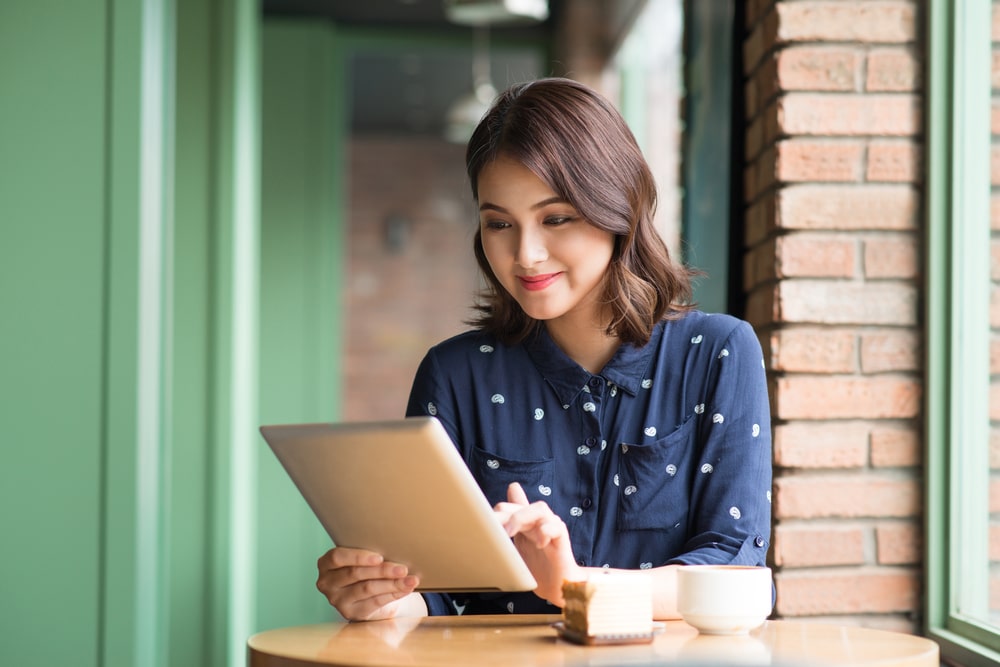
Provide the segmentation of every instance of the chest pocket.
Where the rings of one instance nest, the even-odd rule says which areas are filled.
[[[685,529],[690,501],[690,469],[693,459],[696,418],[692,417],[666,437],[646,445],[622,444],[617,478],[619,499],[617,526],[619,530],[662,530]]]
[[[470,470],[492,506],[507,499],[507,488],[513,481],[522,485],[530,502],[538,500],[549,501],[553,490],[553,472],[554,464],[552,459],[545,459],[528,461],[505,458],[477,447],[471,451]]]

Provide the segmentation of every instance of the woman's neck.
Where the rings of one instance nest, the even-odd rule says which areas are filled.
[[[614,355],[620,346],[620,341],[617,336],[607,334],[605,327],[596,324],[582,325],[561,320],[548,320],[545,325],[550,336],[563,352],[591,374],[598,374]]]

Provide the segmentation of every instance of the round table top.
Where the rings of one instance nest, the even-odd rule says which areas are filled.
[[[501,615],[412,618],[356,623],[329,623],[271,630],[254,635],[248,641],[249,667],[286,667],[310,665],[335,665],[345,667],[446,667],[453,665],[538,667],[584,665],[631,666],[679,664],[825,666],[836,665],[894,667],[939,667],[939,648],[932,640],[906,634],[858,627],[785,620],[768,621],[746,636],[704,636],[682,621],[667,622],[651,643],[601,646],[583,646],[563,640],[552,625],[562,617],[538,615]]]

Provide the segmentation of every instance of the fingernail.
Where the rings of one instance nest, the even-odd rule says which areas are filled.
[[[407,572],[407,568],[401,565],[397,565],[392,568],[392,576],[398,577],[402,577],[406,576]]]

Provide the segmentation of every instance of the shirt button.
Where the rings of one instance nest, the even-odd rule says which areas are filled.
[[[589,509],[592,505],[592,500],[589,498],[585,498],[582,502],[582,507],[585,509]]]
[[[582,566],[586,566],[586,562],[584,558],[580,558],[577,562],[578,562],[578,565]]]
[[[587,446],[592,447],[596,445],[598,440],[594,437],[587,437],[586,442]]]
[[[602,385],[602,381],[600,378],[595,376],[589,380],[589,384],[591,388],[596,388]]]
[[[754,542],[757,547],[760,548],[764,547],[765,543],[764,539],[760,536],[757,536]]]

